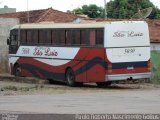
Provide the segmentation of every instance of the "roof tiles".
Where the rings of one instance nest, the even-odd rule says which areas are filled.
[[[27,12],[28,11],[23,12],[9,13],[4,14],[0,14],[0,18],[18,18],[20,19],[20,23],[27,23],[28,21],[28,12],[29,14],[29,21],[32,23],[42,22],[44,21],[49,22],[51,21],[56,23],[67,22],[71,22],[75,20],[76,18],[77,20],[77,16],[67,13],[52,9],[53,8],[49,8],[47,9],[35,10]]]

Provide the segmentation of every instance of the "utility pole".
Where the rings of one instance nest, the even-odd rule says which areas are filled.
[[[107,7],[106,2],[106,0],[104,0],[104,17],[106,21],[107,17],[107,10],[106,5]]]
[[[27,1],[27,14],[28,24],[30,21],[30,19],[28,7],[28,0]]]

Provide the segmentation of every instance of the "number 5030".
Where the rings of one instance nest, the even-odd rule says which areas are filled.
[[[125,49],[125,53],[129,54],[130,53],[134,53],[135,51],[135,49],[133,48],[129,49]]]

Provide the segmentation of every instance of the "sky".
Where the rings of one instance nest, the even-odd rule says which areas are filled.
[[[0,0],[0,8],[3,8],[5,4],[6,5],[10,8],[16,8],[18,12],[19,11],[27,11],[27,7],[29,11],[30,10],[45,9],[52,7],[52,8],[57,10],[66,12],[67,10],[71,10],[75,8],[80,7],[85,4],[89,5],[90,4],[96,4],[98,6],[102,6],[103,8],[104,4],[104,0],[5,0]],[[160,0],[149,0],[154,3],[153,4],[159,8],[160,8]],[[106,2],[108,2],[111,0],[106,0]],[[27,1],[28,1],[28,8],[27,5]]]

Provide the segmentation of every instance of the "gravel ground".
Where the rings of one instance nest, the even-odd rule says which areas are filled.
[[[106,88],[99,88],[95,85],[97,84],[84,84],[84,86],[80,87],[69,87],[63,83],[56,82],[55,84],[50,84],[46,82],[39,82],[42,80],[39,80],[32,78],[34,82],[35,81],[37,82],[28,83],[27,79],[23,80],[25,78],[18,78],[18,81],[16,80],[13,81],[8,79],[0,81],[0,96],[23,95],[32,95],[49,94],[53,94],[57,93],[61,94],[68,93],[85,92],[83,93],[90,92],[97,92],[114,91],[121,91],[144,90],[148,90],[159,89],[160,87],[159,85],[149,84],[145,83],[131,84],[113,84],[110,86]],[[31,81],[31,78],[28,80]],[[19,80],[22,79],[21,81]]]

